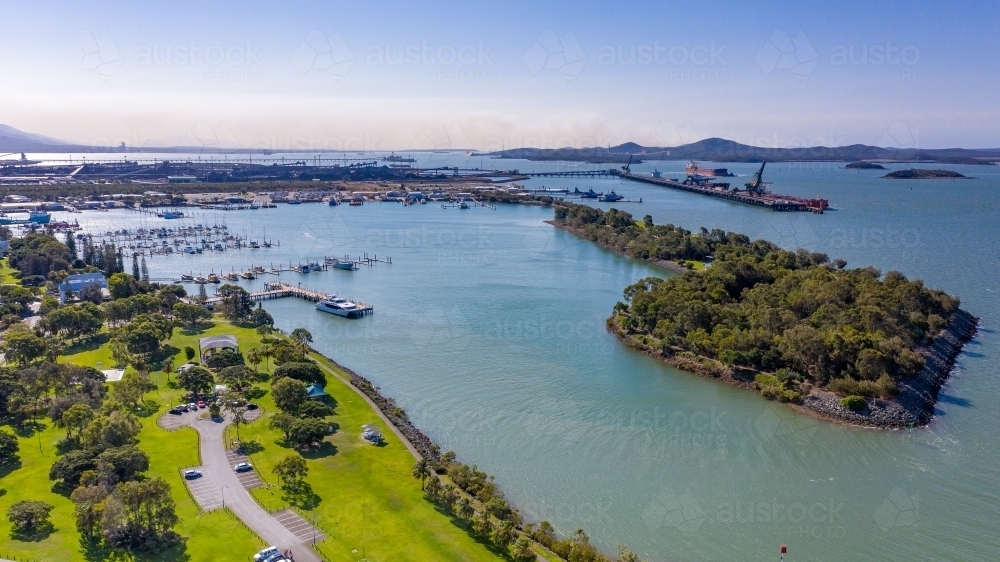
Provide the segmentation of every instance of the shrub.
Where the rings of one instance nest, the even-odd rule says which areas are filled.
[[[212,369],[220,369],[231,366],[244,365],[243,355],[228,349],[224,349],[212,354],[205,362],[206,366]]]
[[[865,408],[867,404],[863,397],[855,395],[849,395],[841,399],[841,405],[853,411],[859,411]]]

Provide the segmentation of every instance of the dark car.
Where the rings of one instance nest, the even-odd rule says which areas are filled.
[[[183,412],[178,407],[174,407],[169,410],[169,413],[175,415],[179,415]]]

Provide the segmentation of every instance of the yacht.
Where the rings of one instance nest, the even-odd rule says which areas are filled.
[[[194,280],[194,276],[192,275],[186,274],[182,274],[181,277],[181,281],[184,282],[193,282]]]
[[[208,282],[206,278],[202,276],[198,276],[194,278],[194,282],[197,284],[205,284]]]
[[[334,295],[328,297],[316,304],[316,309],[325,312],[348,318],[359,318],[363,315],[362,311],[357,304]]]
[[[216,284],[221,282],[221,280],[216,274],[212,273],[209,273],[211,274],[207,277],[207,281],[210,283],[214,283]]]
[[[189,245],[190,246],[185,246],[184,251],[185,253],[190,254],[195,254],[196,252],[195,248]]]

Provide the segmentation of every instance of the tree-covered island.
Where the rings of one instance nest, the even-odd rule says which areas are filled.
[[[760,392],[763,396],[790,403],[825,418],[876,427],[901,427],[929,422],[938,391],[963,344],[974,335],[976,319],[959,308],[960,300],[895,271],[883,273],[873,267],[848,269],[845,261],[800,249],[792,252],[764,240],[751,241],[747,236],[715,229],[694,233],[673,225],[654,225],[650,216],[636,222],[629,213],[561,203],[556,207],[554,224],[626,255],[662,264],[683,266],[688,271],[666,279],[647,277],[626,288],[607,323],[609,328],[630,346],[688,371]],[[709,267],[693,267],[708,261]]]

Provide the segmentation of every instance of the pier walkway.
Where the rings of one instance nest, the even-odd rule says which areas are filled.
[[[327,298],[329,294],[281,282],[267,282],[263,291],[258,291],[249,293],[251,300],[258,301],[289,297],[297,297],[312,302],[318,302]],[[357,301],[351,301],[356,303],[363,316],[365,316],[373,314],[373,306],[368,304]],[[208,304],[216,304],[223,300],[219,297],[212,297],[205,302]]]

